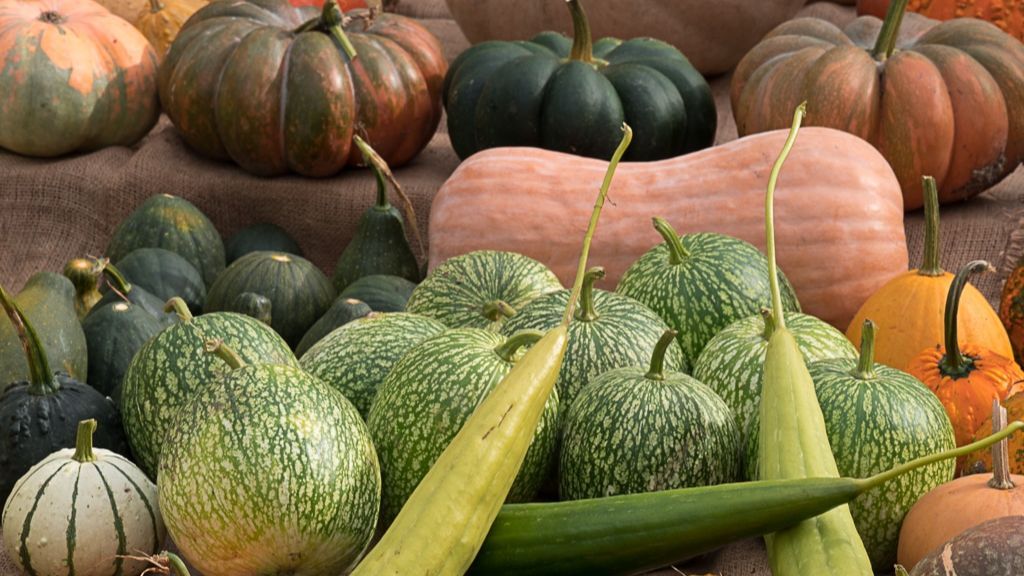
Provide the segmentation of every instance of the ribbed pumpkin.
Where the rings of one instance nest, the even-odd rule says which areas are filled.
[[[247,291],[263,295],[271,302],[271,326],[293,347],[297,346],[304,334],[330,307],[336,296],[329,279],[311,262],[299,256],[279,252],[261,251],[247,254],[233,263],[221,274],[210,288],[204,310],[209,312],[227,310],[235,297]]]
[[[909,363],[907,371],[923,382],[939,397],[949,414],[956,436],[957,446],[969,443],[980,424],[990,412],[993,399],[1000,401],[1024,388],[1024,371],[1010,358],[1002,356],[983,345],[972,342],[959,343],[957,325],[958,307],[963,289],[971,274],[992,269],[989,263],[979,260],[970,262],[958,271],[950,286],[946,302],[944,318],[945,328],[945,344],[932,347],[923,351]]]
[[[26,575],[66,574],[80,576],[115,576],[141,574],[147,565],[139,554],[156,554],[164,547],[165,529],[158,506],[156,486],[131,462],[119,454],[106,450],[93,448],[93,434],[98,423],[91,419],[78,423],[75,447],[55,451],[37,464],[17,482],[3,509],[3,542],[9,556]]]
[[[14,299],[27,317],[31,320],[51,364],[74,379],[84,381],[88,373],[88,356],[86,339],[77,317],[74,299],[75,291],[70,281],[60,275],[49,272],[40,272],[33,275]],[[22,342],[16,330],[7,321],[0,321],[0,387],[11,381],[29,379],[31,372],[30,366],[26,359]]]
[[[160,95],[163,107],[187,143],[200,154],[209,158],[233,161],[250,173],[266,176],[295,172],[305,176],[328,176],[362,160],[351,144],[355,127],[393,168],[411,160],[431,140],[441,116],[440,92],[447,67],[439,41],[417,21],[395,14],[379,14],[367,22],[367,11],[353,11],[343,15],[332,0],[325,3],[322,12],[314,8],[293,6],[286,0],[234,0],[212,3],[195,14],[183,28],[160,69]]]
[[[375,313],[349,323],[330,333],[309,349],[300,359],[301,367],[339,391],[355,405],[363,418],[367,417],[372,403],[382,382],[398,361],[415,346],[426,340],[442,333],[445,329],[444,325],[429,317],[407,313]]]
[[[973,19],[959,19],[938,23],[915,14],[903,15],[908,0],[893,1],[884,23],[873,17],[858,18],[843,30],[821,19],[801,18],[781,24],[744,57],[732,78],[731,101],[740,136],[785,127],[796,104],[808,100],[808,124],[845,130],[872,143],[889,161],[903,189],[905,210],[922,206],[921,176],[931,175],[937,178],[940,202],[958,201],[976,195],[1004,178],[1024,159],[1024,115],[1016,112],[1024,108],[1024,45],[990,23]]]
[[[615,291],[634,298],[649,307],[676,331],[685,357],[697,358],[709,340],[718,332],[733,322],[757,313],[770,302],[767,262],[763,254],[751,244],[727,235],[712,233],[694,233],[679,237],[665,219],[654,217],[654,226],[665,241],[648,251],[629,267],[620,280]],[[800,311],[799,304],[791,286],[780,269],[779,273],[784,306],[787,311]]]
[[[480,250],[451,258],[440,264],[414,290],[407,304],[407,311],[425,315],[439,320],[450,327],[479,327],[498,326],[519,309],[541,295],[563,289],[560,281],[545,265],[533,259],[516,253],[485,250]]]
[[[909,0],[907,10],[919,13],[927,17],[940,20],[968,17],[990,21],[1004,31],[1024,41],[1024,3],[1019,0]],[[890,4],[890,0],[857,0],[857,13],[861,15],[872,15],[883,19]]]
[[[923,350],[941,345],[944,340],[944,322],[942,313],[954,275],[941,267],[940,240],[940,214],[936,184],[932,177],[924,177],[923,184],[925,195],[925,236],[921,268],[910,270],[897,276],[885,284],[869,297],[857,312],[846,331],[851,342],[859,342],[864,321],[870,318],[877,326],[876,358],[879,363],[906,371],[911,360]],[[998,316],[983,294],[971,284],[964,287],[957,316],[959,342],[980,345],[1009,358],[1013,353],[1008,336],[998,320]]]
[[[492,331],[478,328],[460,328],[446,331],[415,346],[400,359],[381,384],[368,414],[367,423],[380,459],[383,482],[381,512],[381,526],[390,525],[410,495],[479,404],[512,369],[524,346],[532,345],[543,334],[536,331],[523,331],[507,339]],[[529,501],[536,496],[556,458],[558,406],[557,393],[553,393],[548,400],[531,445],[508,496],[510,502]]]
[[[371,308],[364,302],[356,299],[339,297],[335,301],[324,315],[313,324],[305,334],[295,350],[296,356],[300,358],[315,344],[336,329],[357,319],[364,317],[372,312]]]
[[[756,435],[759,425],[758,413],[764,374],[763,369],[770,337],[774,329],[774,322],[767,310],[732,323],[716,334],[708,343],[694,364],[692,375],[719,395],[734,414],[739,429],[742,449],[746,451],[750,439]],[[787,312],[785,316],[786,327],[791,331],[806,362],[830,359],[856,359],[856,350],[841,332],[825,322],[812,316],[796,312]],[[744,458],[744,474],[752,478],[754,462]]]
[[[123,379],[120,395],[120,403],[124,425],[136,461],[151,478],[155,478],[159,458],[169,432],[179,419],[181,411],[202,386],[228,371],[224,362],[203,351],[203,344],[210,338],[220,339],[233,348],[244,361],[297,366],[297,361],[285,342],[268,326],[242,314],[221,312],[206,314],[193,318],[181,299],[172,299],[171,304],[181,321],[164,330],[145,344],[133,358]]]
[[[132,284],[142,288],[164,302],[175,296],[182,298],[194,314],[201,313],[207,292],[205,284],[199,272],[192,264],[176,253],[162,248],[140,248],[130,252],[116,263],[117,270]]]
[[[675,332],[669,329],[653,349],[648,367],[634,366],[619,368],[602,373],[581,392],[566,416],[559,461],[559,496],[563,501],[733,482],[739,475],[740,436],[732,412],[722,399],[709,388],[686,374],[665,368],[665,350],[675,344]]]
[[[86,382],[105,396],[111,396],[119,386],[133,357],[146,342],[160,331],[163,327],[153,316],[139,306],[128,302],[118,302],[99,307],[82,321],[82,327],[87,340],[89,356],[89,370]]]
[[[149,0],[149,7],[135,16],[134,24],[142,33],[153,47],[159,60],[163,59],[179,32],[181,28],[191,15],[207,4],[207,0]]]
[[[129,24],[90,0],[31,0],[0,2],[0,117],[0,147],[28,156],[53,157],[77,151],[87,151],[115,145],[131,145],[147,134],[157,121],[160,110],[157,94],[157,58],[145,38]]]
[[[71,281],[75,289],[74,305],[79,319],[83,318],[102,296],[99,290],[99,285],[103,271],[102,262],[89,258],[74,258],[66,263],[62,274]]]
[[[301,256],[305,256],[297,241],[286,231],[273,223],[258,223],[243,228],[231,236],[225,243],[226,263],[230,264],[239,258],[251,252],[262,251],[269,251],[284,252]]]

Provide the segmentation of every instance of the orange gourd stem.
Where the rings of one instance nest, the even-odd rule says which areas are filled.
[[[935,179],[929,175],[922,178],[924,195],[925,233],[924,248],[924,255],[922,265],[918,270],[919,275],[934,277],[942,276],[945,272],[941,266],[941,259],[939,247],[940,231],[940,215],[937,185]]]
[[[939,364],[940,373],[945,376],[953,378],[960,378],[966,375],[974,369],[974,360],[961,354],[958,339],[957,327],[958,309],[961,296],[970,276],[975,273],[988,270],[995,271],[987,261],[981,260],[975,260],[967,264],[957,272],[950,286],[945,306],[944,319],[945,354]]]
[[[573,31],[574,37],[569,59],[588,63],[594,62],[593,52],[592,33],[584,9],[578,0],[567,0],[567,4],[569,8],[573,23]]]
[[[907,8],[908,0],[893,0],[890,4],[881,29],[875,45],[872,51],[872,56],[879,61],[884,61],[890,57],[894,53],[896,42],[903,19]]]

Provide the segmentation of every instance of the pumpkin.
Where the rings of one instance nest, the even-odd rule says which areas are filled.
[[[313,324],[305,334],[295,350],[296,356],[300,358],[315,344],[334,330],[352,321],[370,314],[372,310],[366,303],[356,299],[344,297],[338,297],[324,315]]]
[[[975,474],[961,477],[936,487],[920,498],[907,513],[900,531],[898,547],[898,562],[904,566],[912,568],[925,556],[965,530],[995,518],[1019,515],[1024,515],[1024,476],[1011,475],[1008,469],[1006,439],[992,447],[992,456],[995,463],[993,474]],[[999,431],[1006,425],[1006,411],[999,406],[998,401],[993,401],[990,407]]]
[[[587,8],[595,34],[602,36],[627,37],[653,37],[672,44],[685,54],[700,72],[707,75],[723,73],[731,70],[743,55],[770,29],[794,16],[806,0],[722,0],[712,3],[701,0],[646,0],[625,14],[622,2],[614,0],[587,0]],[[544,30],[570,30],[570,17],[559,3],[546,0],[523,0],[511,11],[507,0],[445,0],[461,30],[473,44],[489,40],[516,40],[530,37]]]
[[[780,265],[793,285],[804,311],[844,329],[863,302],[886,281],[907,269],[908,258],[900,190],[890,167],[874,148],[854,136],[828,129],[806,128],[794,146],[789,162],[792,167],[779,191],[776,216],[779,242],[789,248],[780,252]],[[464,161],[446,181],[432,202],[429,225],[429,262],[434,269],[448,259],[477,250],[515,251],[544,263],[564,282],[571,282],[577,265],[580,227],[566,223],[587,221],[594,191],[604,177],[606,162],[532,148],[485,150]],[[787,134],[781,131],[744,138],[685,156],[656,162],[620,164],[616,172],[612,204],[605,213],[590,255],[607,270],[602,287],[615,286],[626,269],[661,238],[649,225],[655,213],[675,223],[679,232],[720,232],[764,248],[763,194],[768,175],[765,158],[775,156]]]
[[[993,399],[1000,401],[1024,388],[1024,371],[1010,358],[1002,356],[983,346],[972,342],[961,343],[958,339],[958,311],[962,292],[971,274],[987,270],[995,271],[988,262],[979,260],[968,263],[958,271],[949,287],[944,316],[944,343],[926,349],[910,361],[907,371],[923,382],[939,397],[946,409],[954,428],[957,446],[967,444],[988,413]]]
[[[130,252],[116,263],[116,269],[135,286],[142,288],[164,302],[175,296],[181,297],[196,315],[201,312],[206,298],[206,287],[199,272],[192,264],[176,253],[162,248],[140,248]]]
[[[452,146],[461,159],[483,149],[507,146],[533,146],[602,159],[609,159],[621,139],[621,124],[626,121],[638,135],[623,157],[627,162],[663,159],[708,147],[714,142],[717,122],[715,103],[709,85],[677,48],[649,37],[630,40],[603,39],[592,43],[589,25],[579,0],[567,1],[573,20],[574,40],[553,32],[541,33],[527,42],[487,43],[469,48],[452,64],[445,81],[444,100]]]
[[[801,101],[808,101],[808,124],[845,130],[874,144],[888,160],[901,184],[907,211],[921,207],[923,202],[921,176],[935,176],[941,202],[951,202],[974,196],[1006,177],[1024,158],[1024,116],[1014,112],[1024,108],[1024,45],[989,23],[971,19],[958,19],[936,24],[915,14],[903,15],[907,0],[892,2],[885,24],[871,16],[858,19],[842,30],[823,19],[799,18],[778,26],[739,63],[731,82],[731,103],[740,136],[787,126],[790,112]]]
[[[1009,459],[1008,466],[1011,473],[1024,475],[1024,435],[1014,434],[1007,439]],[[979,450],[965,457],[964,469],[966,473],[978,473],[992,470],[992,450]],[[1007,397],[1003,404],[1011,421],[1024,420],[1024,392],[1018,392]],[[972,441],[976,441],[981,439],[993,430],[993,424],[991,415],[976,428]]]
[[[225,243],[226,264],[230,264],[239,258],[251,252],[262,251],[269,251],[284,252],[300,256],[305,256],[297,241],[286,231],[273,223],[258,223],[243,228],[231,236]]]
[[[138,554],[155,554],[163,548],[165,529],[157,502],[157,487],[131,462],[117,453],[93,447],[93,435],[97,425],[94,419],[78,422],[75,448],[67,448],[54,452],[33,467],[15,486],[3,509],[3,542],[9,556],[25,574],[72,574],[80,576],[112,576],[140,574],[149,566]]]
[[[157,58],[145,38],[129,24],[90,0],[31,0],[0,2],[0,62],[0,147],[26,156],[49,157],[119,145],[131,145],[147,134],[157,121],[160,111],[157,95]]]
[[[174,314],[164,310],[164,301],[140,287],[136,286],[128,281],[116,266],[106,262],[102,264],[110,288],[107,292],[90,311],[85,320],[96,314],[105,307],[123,302],[127,302],[137,306],[157,320],[162,327],[175,323],[176,318]]]
[[[907,10],[919,13],[927,17],[940,20],[965,17],[977,18],[991,22],[1009,34],[1024,40],[1024,3],[1018,0],[909,0]],[[857,0],[857,14],[868,15],[884,18],[890,4],[890,0]]]
[[[400,312],[405,311],[408,302],[417,285],[403,277],[381,274],[364,276],[350,284],[339,294],[338,298],[359,300],[365,303],[375,312]]]
[[[142,33],[153,47],[159,60],[163,59],[183,25],[191,15],[207,4],[207,0],[149,0],[149,8],[136,15],[134,24]]]
[[[120,385],[124,375],[132,359],[145,342],[158,333],[163,327],[155,318],[141,307],[130,302],[116,302],[98,308],[81,322],[87,340],[89,357],[89,370],[86,382],[105,396],[111,396]]]
[[[325,2],[322,12],[310,7],[294,7],[285,0],[259,1],[237,0],[213,3],[197,12],[184,26],[160,69],[160,95],[163,107],[188,144],[201,155],[218,160],[232,160],[247,171],[264,177],[292,172],[307,176],[328,176],[362,161],[351,142],[356,128],[390,165],[396,168],[412,160],[433,136],[441,115],[440,90],[447,67],[439,41],[417,21],[393,14],[379,14],[369,19],[366,11],[352,11],[343,16],[334,1]]]
[[[947,576],[952,573],[956,576],[1014,576],[1024,573],[1024,516],[1018,515],[998,518],[984,522],[966,530],[931,552],[915,565],[909,576]]]
[[[845,332],[852,343],[861,339],[861,328],[866,319],[871,319],[878,327],[875,349],[877,362],[905,371],[910,361],[926,348],[933,348],[943,343],[944,327],[942,314],[953,275],[941,268],[939,210],[936,183],[931,177],[925,177],[925,236],[921,268],[903,272],[891,279],[868,298],[857,312]],[[957,316],[959,341],[984,346],[1002,356],[1011,357],[1013,353],[1009,338],[999,321],[996,313],[983,294],[971,284],[965,286]]]
[[[74,305],[79,319],[83,318],[102,296],[99,290],[99,285],[103,270],[101,261],[88,258],[74,258],[66,263],[62,274],[71,281],[75,289]]]

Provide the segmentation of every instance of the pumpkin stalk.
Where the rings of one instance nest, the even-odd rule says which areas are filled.
[[[344,23],[344,16],[340,8],[334,0],[328,0],[324,3],[322,12],[319,22],[326,30],[338,43],[350,60],[354,60],[358,55],[357,51],[345,32],[343,27]]]
[[[395,178],[390,168],[382,157],[362,138],[358,135],[353,135],[353,141],[359,149],[365,161],[373,170],[378,182],[378,198],[377,203],[378,207],[387,207],[386,191],[382,191],[383,181],[389,182],[402,203],[405,216],[420,249],[420,253],[423,260],[427,259],[426,249],[420,233],[414,208],[411,201]],[[382,204],[381,195],[385,196]]]
[[[182,298],[175,296],[168,300],[164,307],[164,311],[168,313],[174,312],[182,323],[189,323],[193,320],[193,316]]]
[[[483,316],[492,322],[496,322],[503,318],[512,318],[517,312],[514,307],[502,300],[497,300],[484,304],[482,312]]]
[[[963,291],[971,275],[978,272],[995,270],[987,261],[977,260],[968,263],[957,272],[951,284],[948,292],[944,314],[945,354],[939,364],[940,371],[943,375],[956,379],[967,375],[974,367],[974,360],[962,354],[959,348],[957,323],[959,302]]]
[[[495,353],[504,360],[510,363],[514,362],[516,355],[522,347],[531,345],[538,341],[545,333],[537,330],[523,330],[515,333],[504,342],[495,348]]]
[[[674,266],[680,264],[691,256],[683,244],[680,237],[666,220],[660,217],[654,217],[652,219],[655,230],[660,234],[666,243],[669,251],[669,264]]]
[[[93,462],[97,460],[93,450],[93,435],[97,427],[97,423],[95,419],[87,419],[79,422],[76,437],[76,449],[72,459],[80,463]]]
[[[586,272],[581,291],[579,303],[579,308],[576,315],[576,319],[583,322],[592,322],[597,320],[600,316],[596,311],[594,299],[593,286],[596,281],[605,277],[605,270],[601,267],[594,267]]]
[[[665,379],[664,370],[664,361],[666,353],[669,347],[674,341],[678,333],[674,329],[669,329],[664,332],[662,336],[656,344],[653,352],[649,370],[645,376],[649,380],[662,381]]]
[[[944,272],[941,266],[939,246],[940,232],[940,216],[937,186],[933,177],[926,176],[922,178],[924,194],[925,233],[923,262],[918,271],[919,275],[934,277],[942,276]]]
[[[876,43],[872,51],[872,56],[877,60],[881,62],[886,60],[893,55],[900,28],[905,14],[907,5],[909,0],[893,0],[890,4]]]
[[[133,286],[113,264],[108,261],[105,262],[103,272],[108,276],[107,281],[109,287],[116,292],[122,299],[127,300],[126,295],[132,290]],[[100,261],[97,259],[97,265],[100,265]]]
[[[232,369],[238,369],[247,366],[245,362],[232,348],[227,345],[220,339],[211,339],[206,341],[204,347],[206,352],[211,353],[222,359]]]
[[[988,485],[993,488],[1003,490],[1010,490],[1015,487],[1009,469],[1008,442],[1005,438],[992,447],[993,477],[989,480]],[[993,414],[992,421],[993,431],[1000,431],[1007,427],[1007,410],[999,402],[997,397],[993,401]]]
[[[863,324],[861,337],[860,354],[857,367],[852,371],[852,375],[859,380],[871,380],[876,378],[874,367],[874,356],[876,324],[869,319],[866,319]]]
[[[765,341],[769,341],[776,328],[776,323],[772,311],[768,308],[761,308],[760,312],[764,322],[764,329],[762,333],[762,336]]]
[[[30,385],[27,391],[31,394],[40,396],[51,394],[60,389],[60,384],[50,370],[46,352],[37,333],[18,305],[4,288],[0,285],[0,303],[6,312],[16,330],[25,352],[30,374]]]
[[[570,54],[570,59],[576,61],[581,61],[589,64],[594,62],[592,35],[587,16],[579,0],[567,0],[567,4],[569,8],[573,23],[573,42]]]
[[[150,0],[151,12],[155,14],[165,9],[165,7],[161,0]]]

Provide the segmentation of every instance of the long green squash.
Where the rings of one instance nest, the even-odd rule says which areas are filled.
[[[765,203],[765,227],[775,329],[770,338],[766,355],[760,414],[758,473],[761,480],[839,477],[838,469],[830,446],[823,415],[816,396],[815,387],[795,338],[786,326],[776,270],[776,255],[773,220],[773,203],[775,187],[783,164],[796,138],[807,107],[803,104],[797,108],[789,136],[770,174]],[[857,531],[848,505],[842,505],[821,515],[765,537],[771,569],[774,576],[796,576],[818,574],[869,576],[873,573],[868,555]]]
[[[614,172],[632,137],[632,130],[624,124],[624,137],[610,162],[584,238],[575,283],[561,324],[550,330],[534,345],[476,409],[418,486],[378,544],[356,568],[352,576],[402,575],[462,575],[469,568],[501,507],[523,461],[548,398],[554,388],[568,343],[568,326],[581,290],[591,243]]]

